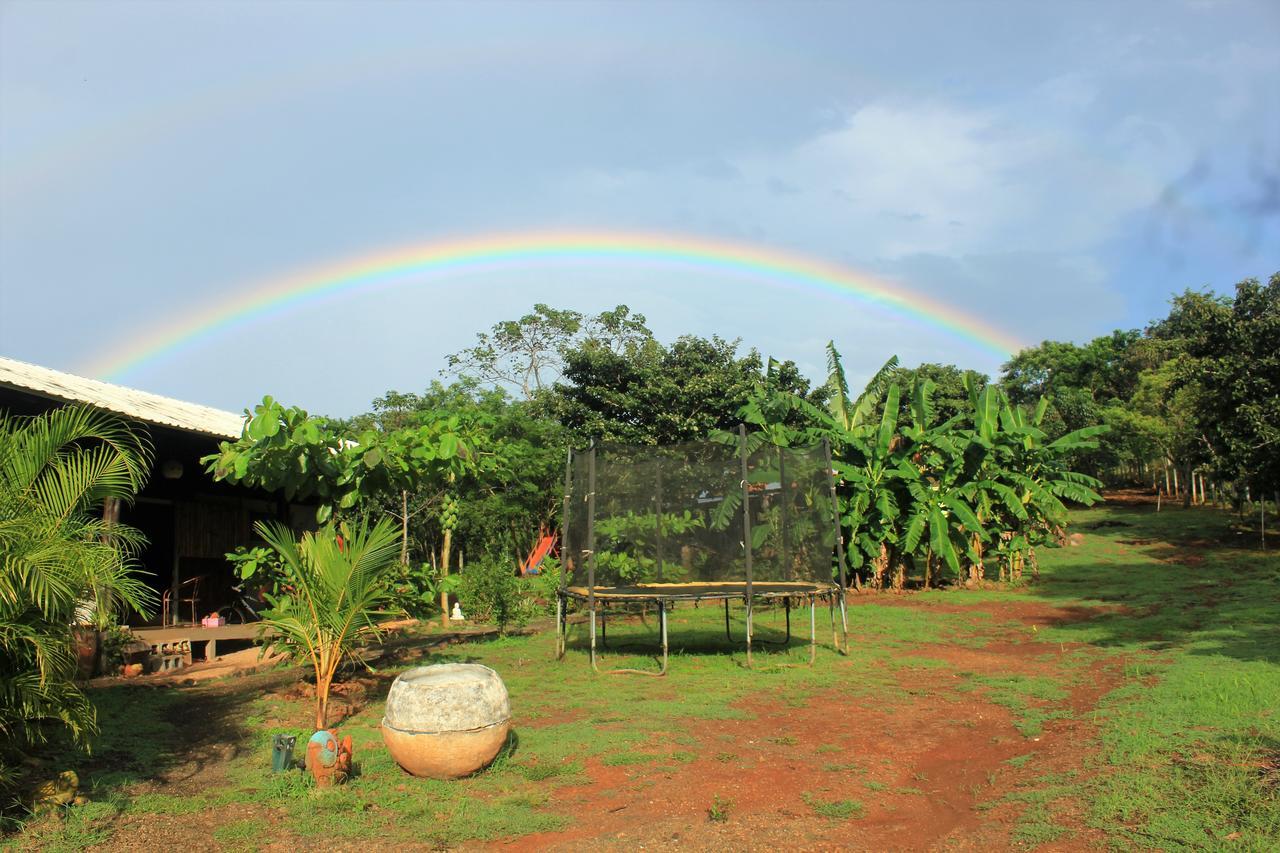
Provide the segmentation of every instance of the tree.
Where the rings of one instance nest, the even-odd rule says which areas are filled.
[[[220,443],[218,452],[201,459],[215,479],[282,492],[286,500],[318,500],[317,521],[324,524],[336,513],[356,511],[377,495],[395,494],[425,481],[440,485],[479,464],[483,454],[479,448],[485,443],[483,424],[450,412],[418,412],[412,424],[389,432],[370,428],[354,434],[296,407],[285,407],[268,396],[254,409],[240,440]]]
[[[1223,476],[1253,483],[1257,489],[1274,488],[1280,481],[1280,353],[1275,342],[1280,339],[1280,273],[1275,273],[1264,286],[1255,278],[1238,283],[1234,299],[1189,290],[1174,298],[1170,316],[1151,327],[1152,336],[1168,341],[1184,354],[1175,364],[1168,394],[1182,396],[1204,454]]]
[[[146,613],[154,604],[154,595],[138,578],[133,556],[144,541],[138,531],[103,518],[104,503],[132,499],[146,482],[152,452],[148,440],[119,419],[88,407],[63,407],[29,419],[0,416],[0,789],[13,784],[16,761],[24,751],[61,732],[83,747],[96,731],[96,710],[73,682],[76,667],[72,625],[87,615],[96,627],[105,626],[119,611],[129,608]]]
[[[758,387],[742,414],[757,430],[748,443],[809,444],[825,438],[831,444],[843,525],[848,531],[848,556],[857,582],[864,573],[876,587],[891,579],[894,588],[902,588],[908,563],[922,570],[927,585],[935,559],[959,580],[967,562],[969,579],[981,580],[988,543],[1011,577],[1017,578],[1026,559],[1034,560],[1035,548],[1056,539],[1067,519],[1064,499],[1087,504],[1099,499],[1093,479],[1070,469],[1069,457],[1095,447],[1093,439],[1107,428],[1095,425],[1052,439],[1040,428],[1051,401],[1042,397],[1032,409],[1012,404],[999,388],[984,384],[980,374],[963,376],[965,399],[959,411],[940,423],[933,401],[934,383],[927,375],[914,375],[903,417],[902,388],[892,377],[898,369],[896,358],[888,360],[856,400],[850,399],[839,352],[828,344],[830,402],[826,412],[799,397]],[[798,427],[787,423],[797,416],[804,422]]]
[[[793,363],[775,364],[771,379],[763,372],[761,358],[754,350],[740,357],[738,341],[684,335],[668,347],[652,340],[630,342],[618,353],[591,340],[566,353],[564,380],[556,385],[545,401],[546,408],[581,444],[592,438],[603,442],[639,445],[668,444],[706,437],[713,429],[734,429],[741,420],[740,411],[759,383],[786,384],[798,390],[808,390]]]
[[[382,614],[391,597],[391,585],[397,560],[397,535],[394,526],[384,519],[371,527],[329,524],[295,542],[292,531],[280,524],[258,524],[258,533],[280,556],[287,592],[275,598],[262,626],[274,632],[272,642],[296,658],[311,663],[316,679],[316,730],[327,729],[330,689],[341,662],[354,658],[354,651],[377,632],[376,618]]]
[[[955,365],[931,363],[923,363],[914,368],[897,367],[888,375],[888,380],[897,384],[904,389],[912,388],[920,381],[926,380],[931,383],[930,405],[934,420],[939,423],[945,422],[958,415],[965,415],[969,410],[969,398],[967,390],[967,383],[974,385],[980,390],[990,382],[989,377],[975,371],[961,369]],[[904,395],[900,403],[899,419],[905,420],[910,416],[913,396]]]
[[[621,353],[630,346],[652,339],[643,315],[633,314],[625,304],[590,318],[576,311],[555,309],[539,302],[529,315],[495,324],[488,333],[478,333],[476,345],[446,358],[450,372],[461,377],[501,386],[512,386],[520,389],[525,400],[531,399],[559,379],[566,353],[589,342],[609,352]]]

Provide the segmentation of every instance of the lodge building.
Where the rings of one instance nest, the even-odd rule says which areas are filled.
[[[113,413],[149,435],[154,449],[153,466],[149,481],[132,504],[105,508],[117,520],[141,530],[149,542],[139,557],[147,582],[166,605],[145,621],[135,614],[127,620],[131,626],[178,627],[198,625],[203,617],[228,605],[234,598],[233,567],[224,556],[238,546],[254,544],[253,522],[275,518],[301,530],[314,515],[314,509],[291,505],[272,493],[214,481],[198,460],[216,451],[220,441],[240,438],[244,419],[241,415],[18,361],[0,357],[0,412],[17,416],[38,414],[66,404],[88,405]]]

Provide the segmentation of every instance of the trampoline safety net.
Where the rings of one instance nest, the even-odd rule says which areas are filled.
[[[844,586],[835,555],[837,527],[833,509],[829,452],[824,444],[800,448],[781,448],[766,444],[751,450],[747,439],[732,435],[726,442],[708,441],[658,447],[599,446],[571,453],[566,474],[565,581],[570,586],[602,588],[657,584],[775,583],[784,582]]]

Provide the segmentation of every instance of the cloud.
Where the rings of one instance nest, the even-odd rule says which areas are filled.
[[[1005,251],[1074,251],[1102,240],[1115,223],[1156,199],[1161,182],[1153,177],[1191,159],[1191,153],[1170,126],[1154,119],[1125,115],[1104,128],[1042,128],[1023,120],[1015,110],[969,109],[941,103],[896,101],[869,104],[850,114],[842,127],[816,136],[787,151],[740,157],[735,164],[748,180],[827,189],[822,198],[843,203],[811,211],[820,243],[856,241],[863,256],[894,258],[920,253],[954,254]],[[1059,80],[1050,87],[1065,97],[1084,103],[1087,83]],[[766,222],[771,218],[765,205],[742,199],[735,203],[740,210],[761,210]],[[790,230],[778,216],[777,231]],[[788,209],[786,220],[794,221],[794,209]]]

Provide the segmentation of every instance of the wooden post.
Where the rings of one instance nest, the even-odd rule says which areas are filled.
[[[407,490],[402,490],[402,514],[401,512],[402,531],[401,564],[407,567],[408,563],[408,554],[407,541],[408,529]]]

